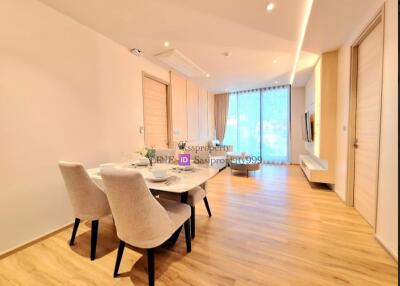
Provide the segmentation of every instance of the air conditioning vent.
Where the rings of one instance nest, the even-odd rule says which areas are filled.
[[[172,49],[155,55],[155,58],[172,68],[188,77],[193,77],[206,76],[207,74],[206,72],[179,51],[175,49]]]

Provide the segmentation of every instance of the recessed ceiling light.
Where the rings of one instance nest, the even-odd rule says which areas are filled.
[[[275,64],[279,61],[276,59],[274,59],[273,62]]]
[[[276,81],[275,80],[275,84],[278,84],[280,82]]]
[[[269,12],[270,12],[274,9],[275,5],[272,1],[271,3],[270,3],[266,6],[266,10]]]
[[[210,77],[210,74],[207,73],[205,76],[208,78]]]
[[[167,41],[165,41],[164,44],[165,47],[169,47],[170,45],[171,44]]]

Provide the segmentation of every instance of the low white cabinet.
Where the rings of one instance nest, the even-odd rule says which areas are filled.
[[[300,166],[307,178],[310,182],[327,183],[334,183],[329,180],[328,167],[329,166],[324,166],[324,164],[313,157],[309,155],[300,155],[299,158]]]

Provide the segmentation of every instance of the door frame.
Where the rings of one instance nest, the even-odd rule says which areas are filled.
[[[349,206],[354,207],[354,193],[355,159],[355,147],[354,147],[356,136],[356,122],[357,88],[358,66],[358,48],[363,41],[374,29],[378,24],[382,23],[383,35],[382,45],[384,45],[384,37],[385,25],[384,16],[385,6],[383,4],[376,14],[362,31],[351,46],[350,67],[350,87],[348,129],[348,149],[347,172],[347,180],[346,203]],[[383,58],[382,60],[382,67],[380,97],[380,104],[379,111],[380,109],[379,119],[380,117],[378,140],[378,152],[380,153],[381,121],[381,115],[382,111],[381,107],[382,97],[383,69]],[[379,182],[379,162],[380,154],[378,155],[378,169],[376,191],[376,200],[374,224],[374,231],[376,231],[377,219],[378,186]],[[382,51],[384,51],[384,47],[382,47]],[[382,56],[384,58],[384,52]]]
[[[167,103],[166,101],[167,111],[167,141],[168,139],[167,146],[171,148],[172,138],[172,128],[171,130],[172,122],[172,110],[171,93],[171,89],[170,82],[168,82],[160,78],[148,73],[144,71],[142,71],[142,112],[143,116],[142,117],[143,142],[145,145],[145,135],[146,131],[145,130],[144,119],[145,115],[144,106],[144,78],[148,78],[158,82],[162,84],[166,85],[166,97]]]

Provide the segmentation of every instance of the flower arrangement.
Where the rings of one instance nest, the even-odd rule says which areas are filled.
[[[179,150],[185,150],[187,142],[185,141],[179,141],[177,144]]]
[[[153,147],[147,148],[149,147],[145,147],[145,148],[137,152],[138,153],[143,156],[149,159],[155,157],[155,151],[156,151]]]
[[[148,159],[149,159],[150,164],[152,167],[153,160],[155,157],[156,151],[154,147],[149,147],[151,148],[146,147],[142,150],[137,152],[140,154]]]

